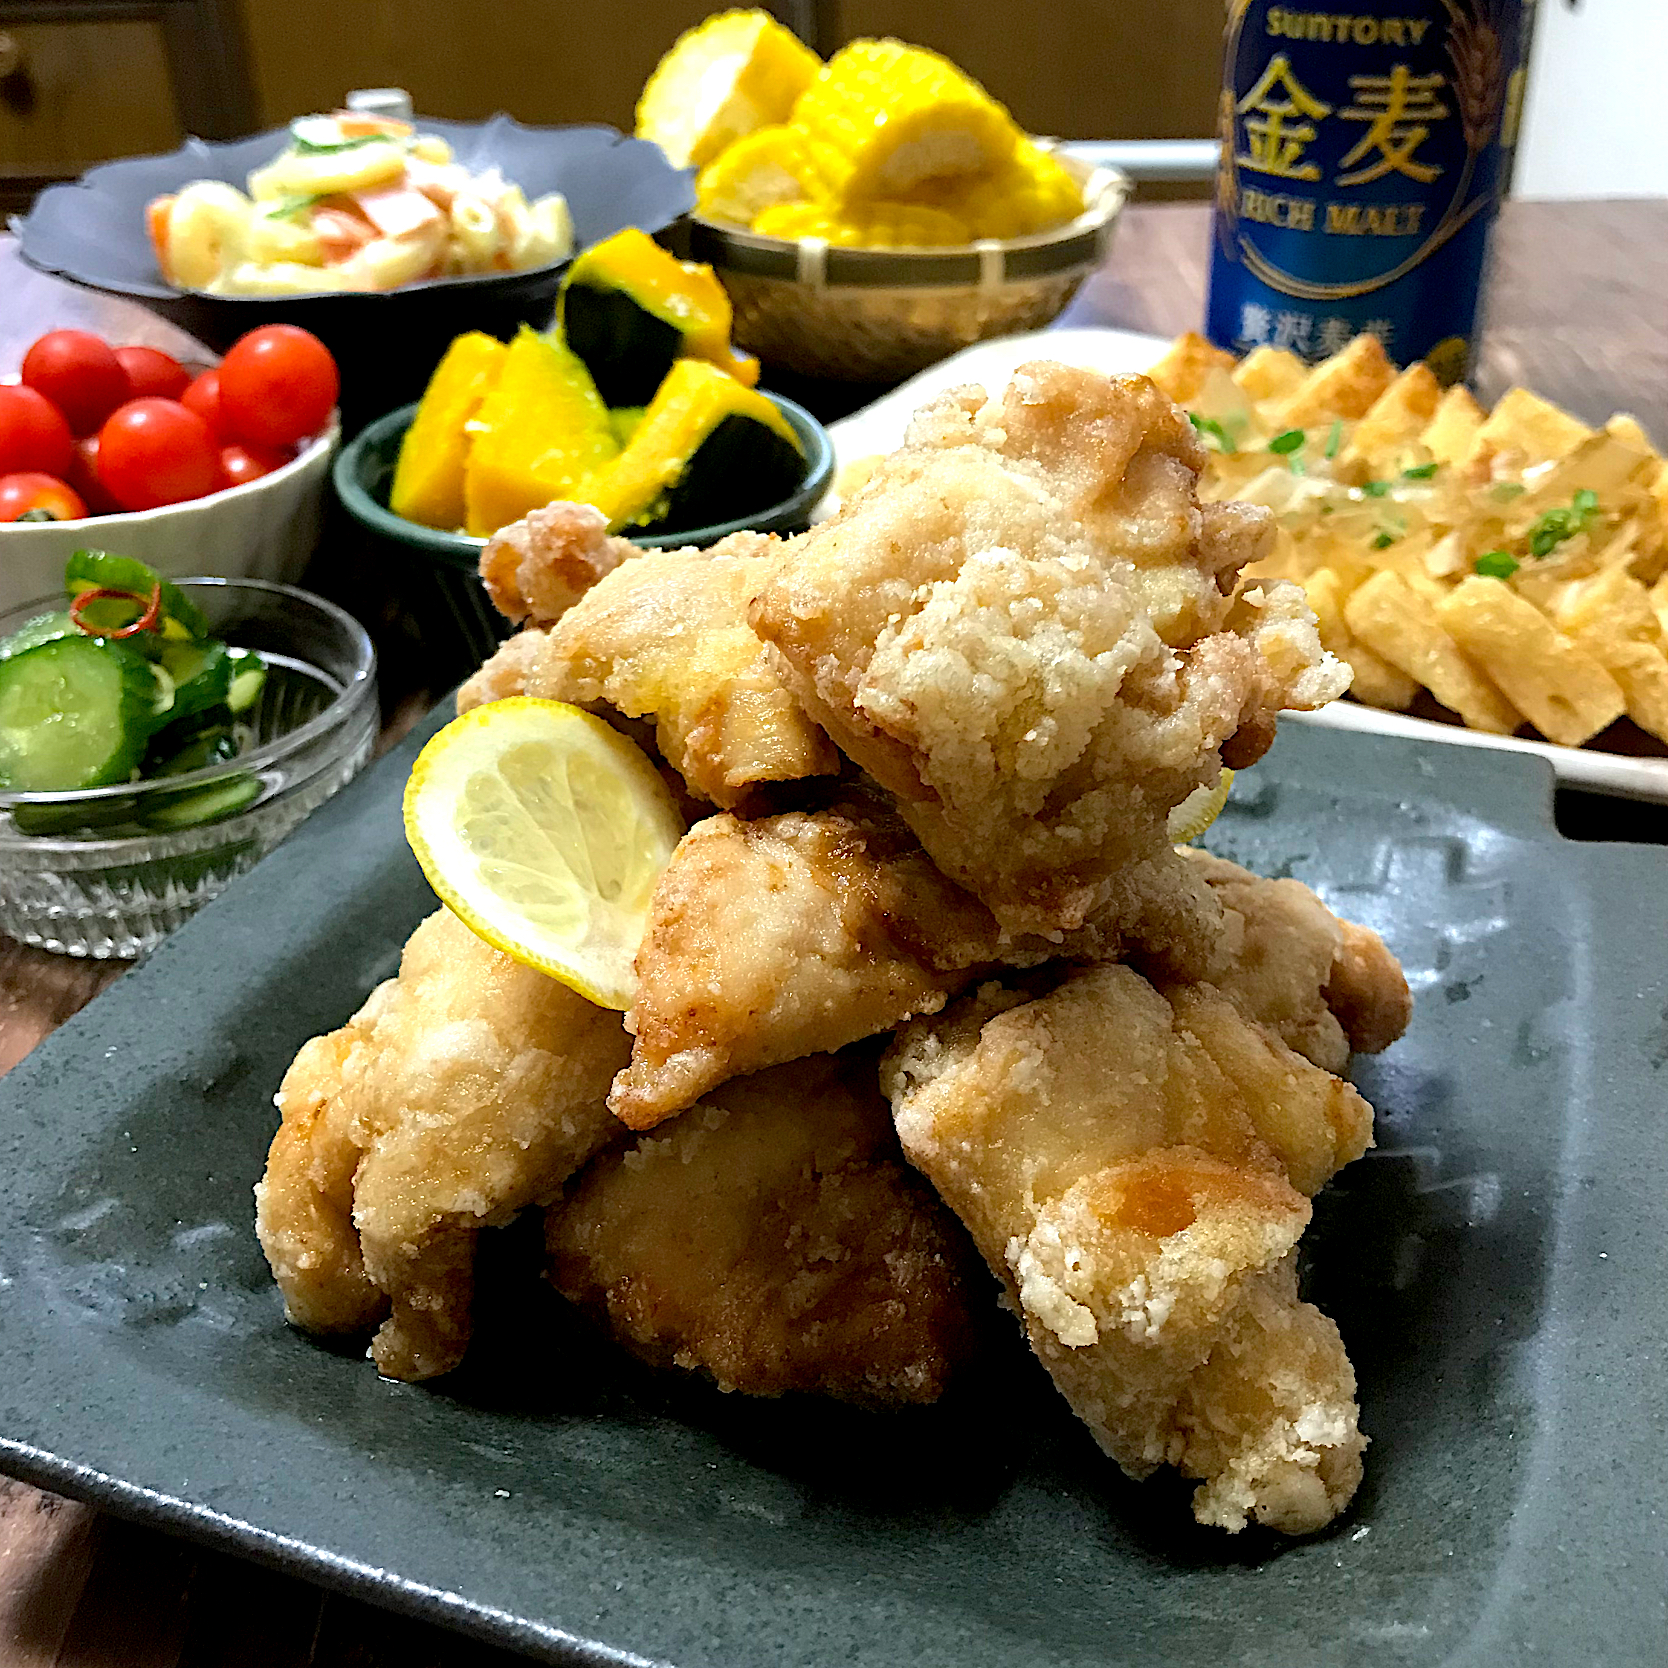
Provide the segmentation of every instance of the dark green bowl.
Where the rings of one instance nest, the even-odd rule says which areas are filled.
[[[414,404],[401,407],[372,423],[338,454],[331,473],[336,492],[347,510],[366,529],[446,567],[475,573],[484,540],[459,532],[431,529],[391,513],[386,503],[401,443],[417,409]],[[709,545],[730,534],[742,531],[792,533],[806,529],[811,511],[829,487],[834,465],[833,445],[821,424],[797,403],[773,393],[769,397],[795,432],[807,459],[803,484],[786,500],[734,520],[698,528],[635,537],[632,542],[647,550]]]

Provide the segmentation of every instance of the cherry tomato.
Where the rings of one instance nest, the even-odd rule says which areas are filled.
[[[75,441],[71,465],[65,477],[66,481],[86,505],[88,513],[94,516],[118,512],[120,507],[104,486],[98,474],[99,436],[94,434]]]
[[[33,388],[21,385],[0,385],[0,475],[33,470],[62,477],[69,467],[74,442],[67,422],[54,403]]]
[[[205,421],[213,433],[223,437],[225,433],[220,407],[220,377],[218,369],[210,369],[197,376],[179,397],[181,402]]]
[[[42,472],[21,472],[0,477],[0,522],[15,522],[27,513],[35,520],[46,519],[61,521],[81,519],[87,515],[86,506],[75,492],[61,480]]]
[[[223,486],[217,442],[203,419],[178,402],[151,397],[128,402],[111,415],[100,432],[98,462],[100,479],[123,510],[138,511],[203,496]]]
[[[25,355],[21,369],[22,381],[56,405],[75,435],[94,432],[114,409],[130,397],[127,373],[115,351],[100,338],[86,331],[64,329],[50,332],[37,339]]]
[[[191,382],[191,374],[176,359],[160,350],[144,346],[125,346],[115,349],[116,356],[128,378],[129,398],[156,397],[179,400]]]
[[[325,427],[339,391],[339,374],[329,350],[312,334],[295,326],[279,324],[253,330],[232,346],[219,367],[222,419],[230,438],[265,446],[290,446]]]
[[[289,451],[265,447],[249,446],[234,442],[220,448],[220,459],[222,471],[229,485],[240,485],[268,474],[290,461],[292,455]]]

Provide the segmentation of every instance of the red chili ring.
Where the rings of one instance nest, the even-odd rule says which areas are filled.
[[[157,628],[161,615],[161,587],[159,582],[153,589],[148,600],[141,594],[117,588],[90,589],[77,595],[71,603],[69,612],[72,623],[86,635],[119,639]],[[142,606],[142,613],[126,626],[112,628],[91,626],[81,615],[82,609],[88,602],[105,599],[125,599]]]

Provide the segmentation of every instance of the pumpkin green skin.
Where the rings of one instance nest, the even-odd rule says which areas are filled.
[[[611,408],[649,405],[671,365],[683,350],[684,338],[676,326],[650,312],[621,290],[570,282],[562,296],[562,329],[569,348],[584,362],[605,404]]]
[[[768,508],[791,496],[805,477],[806,461],[793,445],[766,426],[745,415],[729,413],[701,440],[676,483],[650,513],[654,518],[631,531],[660,534],[713,525],[745,517]]]

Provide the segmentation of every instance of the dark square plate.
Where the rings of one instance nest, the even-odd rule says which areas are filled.
[[[1359,1073],[1380,1114],[1378,1152],[1343,1175],[1317,1211],[1310,1287],[1344,1326],[1373,1443],[1359,1501],[1331,1533],[1297,1544],[1193,1529],[1177,1484],[1128,1485],[1098,1453],[1022,1353],[939,1408],[887,1419],[672,1387],[622,1362],[518,1272],[514,1229],[489,1251],[507,1271],[468,1369],[438,1388],[383,1383],[355,1352],[329,1352],[287,1329],[251,1231],[250,1194],[274,1120],[270,1096],[298,1043],[338,1023],[381,976],[431,899],[401,839],[397,800],[415,741],[338,797],[254,872],[29,1057],[0,1085],[0,1465],[34,1482],[559,1662],[806,1665],[1216,1664],[1661,1663],[1668,1653],[1667,1105],[1668,858],[1660,849],[1567,845],[1552,831],[1544,763],[1291,726],[1212,832],[1216,847],[1267,872],[1294,873],[1382,932],[1406,962],[1421,999],[1409,1037]]]

